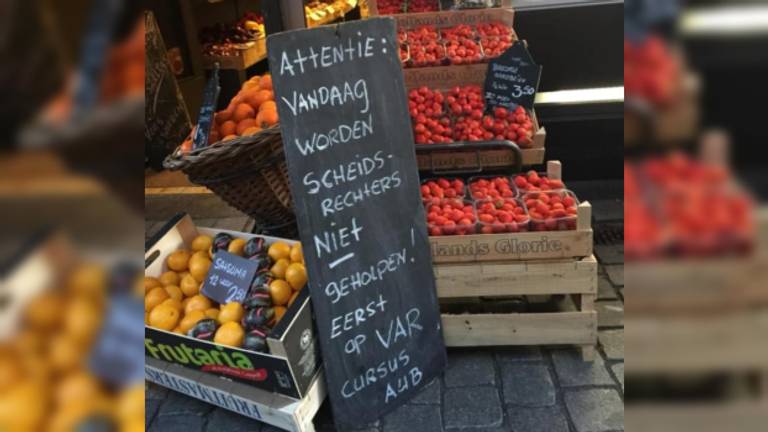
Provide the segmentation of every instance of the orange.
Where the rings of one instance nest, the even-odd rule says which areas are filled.
[[[247,91],[251,89],[257,89],[259,85],[258,81],[254,82],[255,81],[247,80],[241,87],[243,91]]]
[[[145,312],[144,319],[145,326],[146,325],[150,324],[149,323],[149,312]]]
[[[273,304],[279,306],[286,305],[290,299],[292,294],[292,289],[290,285],[285,281],[281,279],[275,279],[269,286],[270,295],[272,300]]]
[[[275,277],[281,279],[285,279],[286,272],[290,264],[289,260],[285,258],[279,258],[271,268],[270,271]]]
[[[160,282],[163,286],[174,285],[178,285],[180,280],[179,276],[176,272],[172,271],[168,271],[164,273],[158,278]]]
[[[259,91],[258,86],[246,89],[242,92],[243,98],[243,102],[248,104],[255,110],[259,108],[259,105],[256,97]]]
[[[181,290],[185,296],[190,297],[195,295],[199,293],[200,288],[200,284],[190,273],[181,280],[180,287]]]
[[[259,127],[266,128],[277,124],[279,120],[277,112],[272,110],[267,110],[263,111],[260,111],[256,118],[256,123]]]
[[[244,247],[246,243],[245,239],[235,238],[229,243],[228,248],[228,252],[242,257],[243,253]]]
[[[59,295],[52,292],[44,293],[33,300],[26,309],[26,321],[34,327],[41,329],[49,329],[57,325],[61,320],[63,313],[64,299]]]
[[[231,302],[221,306],[220,311],[218,318],[219,323],[223,324],[229,322],[239,322],[242,318],[244,314],[244,310],[242,305],[237,302]]]
[[[56,388],[54,397],[59,406],[63,406],[73,401],[82,400],[87,400],[98,396],[102,394],[102,390],[99,381],[92,375],[84,371],[78,370],[70,373],[61,379]]]
[[[254,108],[250,105],[246,103],[241,103],[236,106],[234,111],[233,118],[234,122],[240,122],[247,118],[254,118],[255,114]]]
[[[235,347],[241,347],[245,333],[241,325],[237,322],[232,321],[224,324],[216,331],[214,338],[214,343]]]
[[[220,125],[225,122],[231,120],[233,115],[233,110],[229,109],[225,109],[216,113],[215,118],[215,120],[216,124]]]
[[[198,282],[203,282],[208,272],[211,262],[208,258],[200,258],[195,260],[190,263],[189,271],[191,276]]]
[[[301,291],[294,291],[290,298],[288,303],[288,307],[289,307],[294,303],[300,292]]]
[[[162,302],[160,305],[168,305],[173,307],[180,311],[184,310],[183,309],[182,302],[179,300],[173,298],[169,298]]]
[[[193,265],[193,262],[201,260],[205,260],[209,262],[210,258],[207,251],[198,251],[194,253],[190,259],[189,265],[190,269]],[[189,271],[185,273],[189,274]]]
[[[259,90],[253,98],[254,104],[259,107],[265,102],[272,100],[274,100],[274,93],[270,90]]]
[[[243,98],[243,94],[239,93],[233,97],[229,104],[227,109],[230,110],[234,111],[234,108],[242,102],[244,101]]]
[[[291,248],[290,252],[289,257],[292,262],[304,263],[304,259],[302,247],[301,243],[295,243]]]
[[[295,262],[289,265],[285,273],[285,279],[291,286],[295,290],[299,290],[303,288],[307,282],[307,278],[305,266],[301,263]]]
[[[184,335],[185,333],[181,331],[181,329],[178,325],[173,329],[171,330],[172,332],[177,334]]]
[[[108,280],[108,276],[105,269],[98,265],[82,265],[73,272],[68,281],[68,287],[73,293],[86,296],[93,298],[102,298],[106,292],[106,288]]]
[[[209,134],[208,144],[212,144],[219,141],[220,137],[218,130],[216,130],[214,125],[211,130]]]
[[[219,131],[220,135],[221,135],[225,138],[236,133],[236,127],[237,123],[232,120],[228,120],[221,124]]]
[[[182,300],[183,300],[184,295],[181,289],[176,285],[169,285],[164,287],[165,291],[166,291],[170,298],[174,299],[180,302]]]
[[[193,297],[188,297],[183,300],[182,301],[182,309],[185,310],[186,310],[186,307],[189,302]]]
[[[84,343],[89,342],[101,325],[102,312],[95,302],[83,297],[75,297],[69,301],[65,313],[63,326],[67,334]]]
[[[145,276],[144,279],[144,285],[145,293],[152,289],[153,288],[162,286],[161,282],[156,278],[147,276]]]
[[[170,297],[163,287],[155,287],[146,294],[145,299],[145,310],[149,311]]]
[[[286,258],[286,259],[290,257],[290,253],[291,247],[287,243],[281,242],[276,242],[269,246],[268,253],[269,257],[274,261],[276,261],[282,258]]]
[[[185,306],[184,314],[188,314],[195,310],[199,310],[204,311],[212,307],[211,301],[206,297],[200,294],[193,296]]]
[[[224,136],[222,139],[223,142],[229,141],[238,138],[238,135],[234,134],[229,134],[231,135]]]
[[[54,334],[50,339],[47,354],[48,360],[55,371],[65,371],[73,369],[81,362],[86,351],[82,349],[81,345],[74,339],[64,334]]]
[[[272,80],[270,75],[264,75],[260,80],[259,84],[259,88],[263,89],[272,90]]]
[[[273,309],[275,320],[275,322],[279,322],[280,320],[284,315],[286,311],[287,310],[285,306],[275,306]]]
[[[242,132],[241,136],[248,136],[253,135],[261,131],[262,129],[256,126],[255,126],[247,129]]]
[[[179,310],[172,306],[167,304],[161,304],[154,308],[150,313],[149,320],[151,326],[168,331],[171,331],[177,324],[180,317],[180,313]]]
[[[174,252],[169,255],[167,259],[167,266],[172,270],[179,272],[187,270],[188,266],[188,262],[191,256],[188,250],[181,249]]]
[[[182,333],[186,334],[190,329],[194,327],[197,322],[201,320],[207,318],[204,312],[200,310],[194,310],[188,314],[184,315],[178,325]]]
[[[206,310],[205,311],[205,317],[213,319],[217,321],[220,313],[220,310],[215,308],[211,308]]]
[[[273,111],[277,111],[277,107],[275,102],[273,101],[264,101],[259,107],[259,112],[264,111],[270,110]]]
[[[187,153],[191,151],[192,149],[192,140],[188,138],[183,141],[180,147],[180,148],[183,153]]]
[[[207,251],[211,247],[212,243],[212,238],[207,235],[199,235],[195,237],[191,243],[191,247],[192,251],[196,252],[203,251]]]
[[[256,120],[252,118],[248,118],[241,120],[237,125],[236,129],[236,133],[241,136],[245,135],[244,134],[244,131],[255,126],[256,126]]]

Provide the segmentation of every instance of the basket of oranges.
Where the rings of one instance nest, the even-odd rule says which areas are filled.
[[[254,218],[261,227],[288,227],[288,231],[281,231],[285,235],[295,234],[294,215],[292,207],[287,168],[284,155],[278,115],[270,75],[250,77],[225,109],[215,113],[208,140],[209,144],[205,148],[192,149],[192,137],[195,131],[171,154],[164,161],[165,168],[172,170],[182,170],[192,182],[209,188],[231,206]]]

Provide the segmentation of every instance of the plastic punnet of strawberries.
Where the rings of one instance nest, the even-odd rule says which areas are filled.
[[[478,35],[486,37],[500,37],[509,40],[513,40],[512,31],[510,27],[500,22],[491,22],[487,23],[481,23],[476,26],[476,30]]]
[[[515,199],[509,198],[498,198],[500,199],[486,200],[476,202],[476,210],[480,227],[480,234],[527,232],[529,229],[530,218],[521,202]]]
[[[532,170],[524,174],[516,175],[513,180],[517,188],[520,192],[539,191],[545,191],[562,189],[566,188],[562,180],[556,179],[550,179],[546,174],[540,174]]]
[[[426,87],[420,87],[409,92],[409,110],[411,117],[416,144],[423,144],[446,143],[452,142],[453,129],[450,118],[444,114],[443,106],[445,98],[441,92],[432,90]]]
[[[476,200],[494,199],[503,198],[513,198],[517,196],[517,192],[508,177],[498,176],[500,177],[476,178],[470,179],[469,188],[471,197]]]
[[[477,218],[472,203],[469,201],[455,198],[453,199],[444,199],[434,203],[425,204],[427,216],[427,223],[430,236],[456,235],[476,234],[476,226]]]
[[[445,198],[463,198],[465,195],[465,183],[460,179],[456,178],[452,179],[444,178],[438,178],[433,180],[428,180],[422,183],[421,190],[422,200],[426,203],[435,203]]]
[[[480,38],[480,43],[482,47],[485,58],[488,59],[494,58],[499,56],[510,47],[512,46],[512,42],[509,38],[499,37],[490,37],[484,36]]]
[[[523,195],[523,199],[531,219],[531,230],[536,231],[552,231],[575,230],[577,222],[577,208],[578,202],[572,192],[564,190],[560,191],[538,192],[529,192]]]

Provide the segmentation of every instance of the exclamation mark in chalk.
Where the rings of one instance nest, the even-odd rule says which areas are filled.
[[[414,228],[411,228],[411,238],[412,246],[415,246],[415,233]],[[412,257],[411,260],[412,264],[413,263],[415,262],[415,258]]]

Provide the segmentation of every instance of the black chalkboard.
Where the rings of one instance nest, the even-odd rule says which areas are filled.
[[[446,359],[423,207],[420,200],[419,181],[394,21],[390,18],[379,18],[305,30],[281,33],[268,37],[269,60],[279,113],[294,202],[308,272],[310,293],[315,313],[327,384],[336,423],[350,427],[369,423],[406,402],[443,370]]]
[[[197,125],[193,139],[193,149],[205,148],[208,144],[209,135],[213,118],[221,88],[219,84],[219,64],[215,62],[214,68],[204,90],[201,107],[199,113]]]
[[[145,39],[146,59],[145,98],[145,152],[153,168],[162,170],[162,161],[164,157],[179,145],[189,134],[191,127],[189,114],[174,75],[168,62],[164,43],[155,19],[151,12],[145,12],[145,18],[146,34]]]
[[[254,260],[249,260],[222,250],[217,252],[214,256],[202,289],[203,294],[221,304],[225,304],[231,302],[241,302],[245,299],[252,282],[258,269],[258,262]]]
[[[100,335],[89,357],[89,368],[100,378],[116,386],[124,386],[132,384],[142,379],[143,373],[143,353],[138,347],[144,339],[143,312],[143,305],[132,294],[120,294],[112,298],[107,318]]]
[[[523,42],[517,41],[498,57],[493,59],[489,63],[486,75],[484,90],[486,105],[486,109],[490,111],[499,106],[512,110],[521,105],[530,110],[532,109],[541,73],[541,67],[535,63]]]

